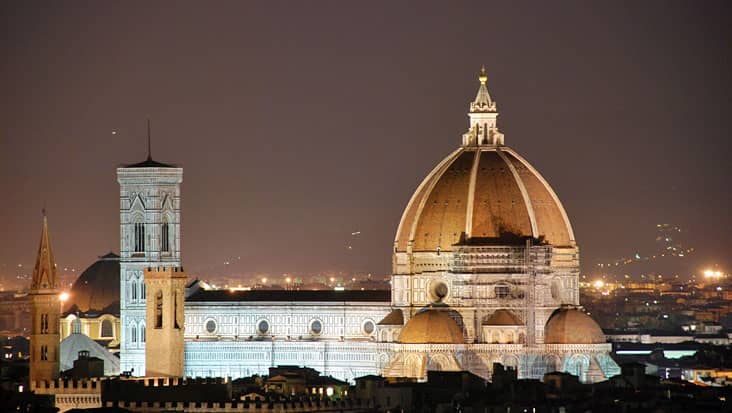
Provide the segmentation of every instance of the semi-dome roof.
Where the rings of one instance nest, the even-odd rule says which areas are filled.
[[[398,342],[408,344],[465,344],[462,331],[456,322],[446,312],[438,310],[428,310],[417,314],[409,320],[399,335]]]
[[[89,356],[98,358],[104,361],[104,374],[109,376],[114,375],[118,375],[120,371],[120,362],[119,358],[111,353],[102,346],[84,334],[74,333],[62,340],[60,344],[60,370],[63,371],[73,368],[73,362],[78,359],[79,351],[89,351]]]
[[[570,308],[561,308],[554,312],[545,325],[545,335],[544,342],[548,344],[597,344],[606,343],[606,338],[602,330],[599,326],[591,317],[579,310]]]
[[[470,129],[463,136],[463,145],[445,158],[429,173],[416,190],[403,213],[395,239],[395,252],[448,251],[463,238],[508,244],[530,237],[543,238],[544,242],[556,246],[575,246],[574,235],[567,215],[558,197],[543,177],[525,159],[504,144],[504,135],[498,131],[496,123],[498,114],[495,101],[491,100],[485,85],[486,77],[484,72],[479,78],[481,83],[476,99],[470,105]]]
[[[110,252],[100,258],[80,275],[74,283],[69,293],[69,300],[65,306],[64,311],[77,310],[83,312],[94,310],[98,311],[116,308],[118,313],[120,294],[120,267],[119,256]]]
[[[505,309],[500,309],[496,311],[482,323],[482,325],[491,326],[513,326],[524,325],[524,323],[514,314],[510,311]]]

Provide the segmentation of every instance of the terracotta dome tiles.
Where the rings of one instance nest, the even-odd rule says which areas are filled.
[[[414,250],[418,251],[425,250],[434,250],[439,247],[444,251],[451,251],[451,246],[457,242],[465,229],[468,191],[473,160],[475,153],[470,151],[464,151],[455,160],[435,184],[427,199],[419,217],[414,235]]]
[[[399,335],[398,342],[406,344],[463,344],[465,343],[462,331],[455,320],[446,313],[438,310],[428,310],[417,314],[409,320]]]
[[[523,235],[532,233],[531,223],[529,213],[519,186],[506,162],[494,151],[481,152],[476,178],[471,236],[478,237],[497,237],[506,232]]]
[[[464,146],[445,158],[424,180],[413,196],[404,213],[398,229],[395,244],[397,253],[407,251],[411,240],[413,252],[426,251],[451,251],[453,245],[458,242],[463,234],[479,238],[497,238],[504,234],[510,234],[522,237],[526,236],[543,237],[547,243],[557,246],[574,246],[574,238],[569,221],[558,198],[546,182],[532,166],[507,146],[487,150]],[[467,210],[472,203],[472,211]]]

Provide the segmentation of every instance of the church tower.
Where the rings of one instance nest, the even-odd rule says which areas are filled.
[[[32,322],[30,340],[31,347],[30,360],[30,377],[31,385],[34,386],[36,381],[53,380],[59,378],[59,359],[60,337],[59,333],[60,319],[60,303],[58,293],[58,281],[55,261],[51,247],[46,216],[44,210],[42,233],[29,296]]]
[[[148,341],[145,351],[146,363],[146,375],[152,377],[182,377],[184,373],[184,307],[186,276],[183,267],[155,267],[145,269],[144,278],[147,293],[146,328],[146,334]]]
[[[152,159],[148,145],[148,156],[145,161],[117,168],[117,178],[120,188],[120,293],[121,339],[120,350],[122,371],[132,372],[135,376],[145,376],[146,314],[146,287],[144,281],[144,270],[148,268],[180,266],[180,186],[183,172],[182,168],[158,162]]]

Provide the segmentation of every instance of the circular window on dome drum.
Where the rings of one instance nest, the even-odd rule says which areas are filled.
[[[257,324],[257,332],[262,335],[267,334],[270,328],[270,326],[267,320],[260,320]]]
[[[216,332],[217,327],[217,323],[212,319],[208,319],[205,323],[205,329],[207,333],[212,334]]]
[[[362,329],[363,333],[367,335],[371,335],[374,331],[375,329],[375,325],[373,321],[371,320],[366,320],[362,325]]]
[[[441,302],[448,296],[449,290],[447,284],[440,280],[430,282],[428,291],[430,298],[433,302]]]
[[[320,320],[316,319],[310,322],[310,333],[313,335],[320,335],[322,332],[322,327],[323,329],[322,323]]]

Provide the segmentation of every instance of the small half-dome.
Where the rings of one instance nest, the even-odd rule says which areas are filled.
[[[545,328],[545,338],[544,342],[547,344],[599,344],[606,343],[606,338],[600,326],[589,316],[583,312],[576,309],[568,308],[562,308],[554,312],[547,322]]]
[[[101,311],[107,309],[115,309],[118,314],[120,295],[120,256],[110,252],[100,258],[80,275],[74,283],[69,293],[69,300],[65,306],[64,311],[71,311],[75,310],[83,312],[88,312],[92,310]]]
[[[378,322],[378,325],[398,325],[400,326],[404,324],[404,319],[403,314],[401,309],[393,309],[388,315]]]
[[[496,311],[482,323],[482,325],[491,326],[520,326],[524,324],[517,316],[510,311],[505,309],[500,309]]]
[[[406,344],[465,344],[462,330],[454,319],[444,311],[436,310],[428,310],[417,314],[408,321],[399,336],[398,342]]]

